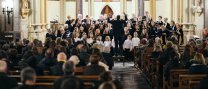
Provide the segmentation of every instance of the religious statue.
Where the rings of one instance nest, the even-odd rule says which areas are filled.
[[[201,6],[201,0],[197,0],[196,3],[195,7],[194,5],[193,8],[193,13],[199,14],[198,15],[199,17],[202,13],[203,12],[203,8]]]
[[[22,0],[22,9],[28,9],[28,0]]]
[[[22,19],[25,19],[29,14],[30,9],[29,8],[29,1],[27,0],[22,0],[22,9],[21,7],[22,11]]]

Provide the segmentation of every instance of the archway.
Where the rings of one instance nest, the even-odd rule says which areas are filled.
[[[106,14],[108,16],[110,16],[114,14],[114,13],[110,6],[108,5],[107,5],[102,9],[101,14],[105,15],[104,14]]]

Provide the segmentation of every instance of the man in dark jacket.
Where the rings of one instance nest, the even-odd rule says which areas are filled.
[[[110,19],[109,17],[108,22],[112,24],[113,32],[114,39],[115,45],[115,54],[117,57],[118,53],[121,55],[123,55],[122,51],[123,47],[123,43],[124,39],[123,40],[124,36],[124,27],[126,24],[127,19],[128,19],[126,14],[124,12],[125,18],[125,20],[122,20],[120,17],[120,15],[117,15],[117,19],[115,20],[110,20]],[[119,49],[121,49],[119,53],[118,50],[118,46],[119,44]]]
[[[63,64],[66,62],[67,58],[66,54],[62,52],[58,54],[57,57],[57,61],[56,65],[52,66],[50,70],[52,71],[50,71],[52,75],[60,76],[64,74],[62,68]]]
[[[13,79],[8,77],[6,73],[7,69],[7,65],[5,61],[0,60],[0,89],[12,89],[17,86],[17,84],[16,80]]]
[[[99,59],[97,55],[91,55],[90,58],[90,62],[91,64],[85,68],[87,69],[84,70],[84,74],[87,75],[98,75],[102,73],[103,72],[105,72],[105,68],[99,65],[98,66]]]
[[[74,70],[75,66],[73,62],[69,61],[65,63],[64,62],[63,69],[64,73],[64,77],[60,78],[55,81],[53,85],[53,89],[64,89],[66,88],[61,88],[68,85],[68,88],[67,89],[84,89],[84,85],[82,80],[74,76]],[[76,81],[76,83],[74,82],[70,82],[72,83],[66,81]]]

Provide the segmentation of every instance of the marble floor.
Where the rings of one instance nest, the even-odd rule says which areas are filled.
[[[120,80],[124,88],[125,89],[152,89],[144,76],[144,74],[139,70],[138,70],[132,66],[134,65],[133,62],[126,62],[124,67],[122,62],[116,62],[114,65],[114,67],[112,71],[113,77],[115,79],[116,79]]]

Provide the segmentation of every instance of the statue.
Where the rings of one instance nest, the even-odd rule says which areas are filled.
[[[194,5],[193,8],[193,13],[199,14],[198,15],[199,17],[202,13],[203,12],[203,8],[201,6],[201,0],[197,0],[196,3],[195,7]]]
[[[22,9],[28,9],[28,0],[22,0]]]
[[[29,7],[29,1],[27,0],[22,0],[22,9],[21,7],[22,11],[22,19],[25,19],[29,14],[29,10],[30,12]]]

